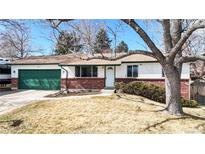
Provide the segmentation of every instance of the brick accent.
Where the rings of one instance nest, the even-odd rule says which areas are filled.
[[[121,82],[128,83],[134,81],[142,81],[146,82],[151,83],[162,86],[165,86],[165,80],[163,79],[141,79],[137,78],[139,79],[131,78],[116,78],[115,81],[117,82]],[[189,93],[189,88],[190,90],[189,83],[189,79],[181,79],[181,93],[182,97],[186,98],[184,99],[189,99],[190,94]]]
[[[190,89],[189,80],[182,80],[181,83],[181,93],[182,97],[187,98],[185,99],[190,99]]]
[[[67,82],[68,89],[103,89],[105,85],[104,84],[104,78],[69,78],[68,77]],[[61,88],[64,88],[65,90],[66,86],[66,79],[61,79]]]
[[[12,78],[11,81],[11,89],[16,90],[14,89],[18,89],[18,78]]]

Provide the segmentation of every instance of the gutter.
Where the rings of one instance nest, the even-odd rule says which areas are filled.
[[[8,65],[59,65],[59,63],[11,63]]]
[[[122,64],[59,64],[59,66],[119,66]]]
[[[68,93],[69,92],[68,89],[68,84],[67,86],[68,80],[68,72],[63,66],[59,66],[66,72],[66,92]]]

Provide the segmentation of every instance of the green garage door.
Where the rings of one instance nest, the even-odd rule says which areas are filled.
[[[19,70],[19,89],[31,89],[48,90],[59,90],[60,88],[61,71],[59,70]]]

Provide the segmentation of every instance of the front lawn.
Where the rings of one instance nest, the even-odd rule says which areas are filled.
[[[187,115],[182,117],[177,117],[171,116],[166,113],[161,111],[164,105],[147,99],[142,97],[130,95],[120,94],[121,95],[87,97],[85,98],[81,97],[73,99],[65,99],[42,101],[34,103],[13,111],[4,115],[0,116],[0,133],[205,133],[205,118],[202,117],[205,115],[205,107],[191,108],[185,108],[184,110]]]

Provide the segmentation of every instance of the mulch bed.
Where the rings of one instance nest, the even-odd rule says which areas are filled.
[[[0,91],[11,91],[11,89],[9,88],[4,88],[0,87]]]
[[[101,94],[101,92],[100,91],[90,92],[72,92],[66,93],[62,91],[59,92],[45,96],[46,97],[60,97],[75,96],[79,96],[88,95],[92,95]]]

